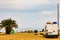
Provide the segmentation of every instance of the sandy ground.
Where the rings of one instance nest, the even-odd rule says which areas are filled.
[[[42,37],[44,36],[39,34],[37,35],[33,34],[35,33],[19,33],[7,35],[2,33],[0,33],[0,40],[60,40],[60,35],[59,38],[48,38]]]

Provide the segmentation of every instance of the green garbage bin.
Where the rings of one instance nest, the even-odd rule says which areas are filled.
[[[11,34],[15,34],[16,33],[12,28],[11,33]]]

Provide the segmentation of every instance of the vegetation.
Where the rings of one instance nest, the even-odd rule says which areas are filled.
[[[33,30],[27,30],[28,33],[33,33]]]
[[[44,29],[42,29],[42,32],[44,32]]]
[[[1,29],[5,27],[6,34],[10,34],[10,33],[13,28],[13,27],[18,28],[18,25],[17,25],[15,20],[12,20],[11,18],[9,19],[5,19],[1,21],[0,26]]]

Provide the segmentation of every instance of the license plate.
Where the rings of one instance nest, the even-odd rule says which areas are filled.
[[[48,32],[50,34],[53,32]]]

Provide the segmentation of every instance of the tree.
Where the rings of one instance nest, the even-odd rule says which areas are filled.
[[[45,29],[42,29],[42,33],[44,30]]]
[[[15,20],[12,20],[11,18],[9,19],[5,19],[1,21],[0,26],[1,30],[4,26],[5,28],[6,34],[10,34],[10,33],[13,28],[13,27],[18,28],[18,25],[17,25]]]

